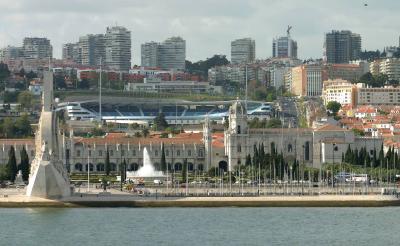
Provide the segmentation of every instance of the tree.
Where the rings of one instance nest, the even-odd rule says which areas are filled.
[[[18,169],[21,170],[22,176],[23,181],[27,182],[29,180],[30,168],[29,157],[26,151],[25,147],[24,146],[20,152],[20,155],[21,161]]]
[[[126,178],[126,168],[127,166],[125,158],[124,158],[120,166],[121,182],[125,182]]]
[[[25,76],[27,80],[31,80],[35,78],[37,78],[37,74],[32,71],[30,71],[30,72],[25,75],[27,76]]]
[[[2,125],[3,129],[3,134],[5,138],[12,138],[14,136],[14,132],[15,126],[13,120],[11,118],[7,117],[8,118],[5,118]]]
[[[189,73],[200,75],[202,77],[206,80],[208,76],[208,70],[213,67],[218,66],[226,65],[230,62],[227,60],[225,55],[214,55],[213,57],[209,58],[208,58],[204,61],[201,60],[193,63],[189,61],[185,61],[185,65],[186,69]]]
[[[332,101],[328,102],[328,103],[326,107],[329,111],[331,111],[334,116],[336,116],[341,107],[341,104],[339,102],[335,101]]]
[[[163,113],[159,113],[159,115],[153,120],[153,124],[156,130],[163,130],[167,128],[169,126],[165,118],[165,115]]]
[[[21,106],[22,109],[26,110],[31,108],[33,99],[33,95],[28,91],[24,91],[20,93],[19,93],[17,101]]]
[[[90,81],[89,80],[84,78],[84,79],[81,80],[78,84],[78,88],[81,89],[89,89],[90,85]]]
[[[251,157],[249,153],[246,157],[245,164],[247,166],[251,166]]]
[[[8,179],[12,182],[14,182],[18,171],[17,166],[15,152],[14,146],[11,146],[11,147],[8,153],[7,173]]]
[[[56,88],[66,88],[65,77],[61,75],[55,75],[54,78],[54,83]]]
[[[183,162],[182,173],[182,183],[186,183],[188,181],[187,179],[188,165],[186,157]]]
[[[366,133],[362,130],[355,128],[352,129],[352,130],[356,136],[364,136],[365,134]]]
[[[25,77],[25,73],[26,75],[24,68],[21,68],[19,72],[16,74],[19,75],[21,77]]]
[[[109,152],[108,147],[106,151],[105,167],[105,172],[106,176],[109,176],[111,170],[111,166]]]
[[[381,167],[383,166],[385,157],[384,156],[383,143],[382,143],[379,153],[379,166]]]
[[[10,72],[8,68],[8,65],[2,62],[0,62],[0,82],[2,82],[2,81],[10,76]]]
[[[161,162],[160,160],[161,169],[164,173],[165,172],[167,168],[166,158],[165,153],[165,149],[164,144],[162,144],[161,151]]]
[[[149,130],[146,128],[142,130],[142,133],[143,137],[147,137],[149,134]]]
[[[280,128],[282,125],[282,123],[280,119],[276,118],[271,118],[268,122],[266,127],[269,128]]]
[[[32,130],[29,119],[27,114],[24,114],[16,120],[15,125],[15,132],[17,136],[25,137],[32,136]]]

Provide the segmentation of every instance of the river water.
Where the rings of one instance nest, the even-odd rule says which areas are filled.
[[[400,245],[400,207],[387,207],[385,208],[76,208],[62,209],[58,208],[44,209],[0,209],[0,245],[97,245],[188,245],[192,246],[201,245]]]

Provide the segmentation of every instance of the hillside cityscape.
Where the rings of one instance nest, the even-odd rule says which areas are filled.
[[[55,107],[64,133],[62,159],[72,179],[80,179],[81,175],[89,171],[97,175],[139,170],[143,163],[143,146],[147,148],[157,170],[174,172],[174,179],[195,182],[196,177],[208,182],[216,179],[221,173],[238,180],[240,167],[245,170],[246,182],[262,183],[288,179],[304,179],[331,182],[332,177],[329,168],[337,175],[345,173],[367,173],[374,182],[394,182],[400,163],[398,137],[400,130],[399,106],[400,100],[400,43],[374,51],[362,50],[362,36],[349,30],[334,30],[325,32],[321,50],[322,58],[302,60],[297,56],[299,48],[307,44],[298,44],[291,33],[292,26],[288,26],[285,35],[277,35],[271,43],[273,57],[255,60],[256,40],[246,37],[231,41],[230,61],[222,53],[198,62],[186,61],[186,41],[181,37],[171,37],[159,42],[152,41],[141,44],[141,65],[132,65],[132,48],[131,31],[122,26],[106,27],[104,34],[88,34],[77,38],[77,43],[67,43],[62,46],[62,59],[53,58],[53,47],[47,37],[25,37],[20,47],[8,46],[0,49],[1,114],[1,180],[14,180],[18,169],[9,167],[11,157],[20,166],[25,166],[24,181],[29,177],[29,161],[35,157],[35,142],[33,138],[41,108],[40,97],[44,91],[43,74],[47,71],[52,71],[54,82],[54,94],[57,99]],[[385,175],[376,172],[385,167]],[[86,162],[87,154],[91,160]]]
[[[1,245],[221,245],[398,245],[396,221],[400,219],[400,117],[400,41],[398,13],[400,2],[392,0],[336,1],[209,0],[195,1],[171,0],[131,1],[81,0],[63,1],[41,0],[0,1],[0,87],[0,187]]]

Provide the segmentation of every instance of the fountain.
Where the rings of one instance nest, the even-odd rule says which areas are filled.
[[[150,156],[146,147],[144,147],[143,152],[143,166],[138,169],[140,170],[131,172],[127,172],[127,179],[134,178],[164,178],[165,176],[163,172],[161,171],[156,171],[152,162]]]

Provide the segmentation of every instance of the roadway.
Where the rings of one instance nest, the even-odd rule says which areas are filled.
[[[296,98],[282,97],[278,99],[279,118],[280,118],[282,122],[284,127],[292,128],[296,128],[298,125],[298,113],[296,103]]]

